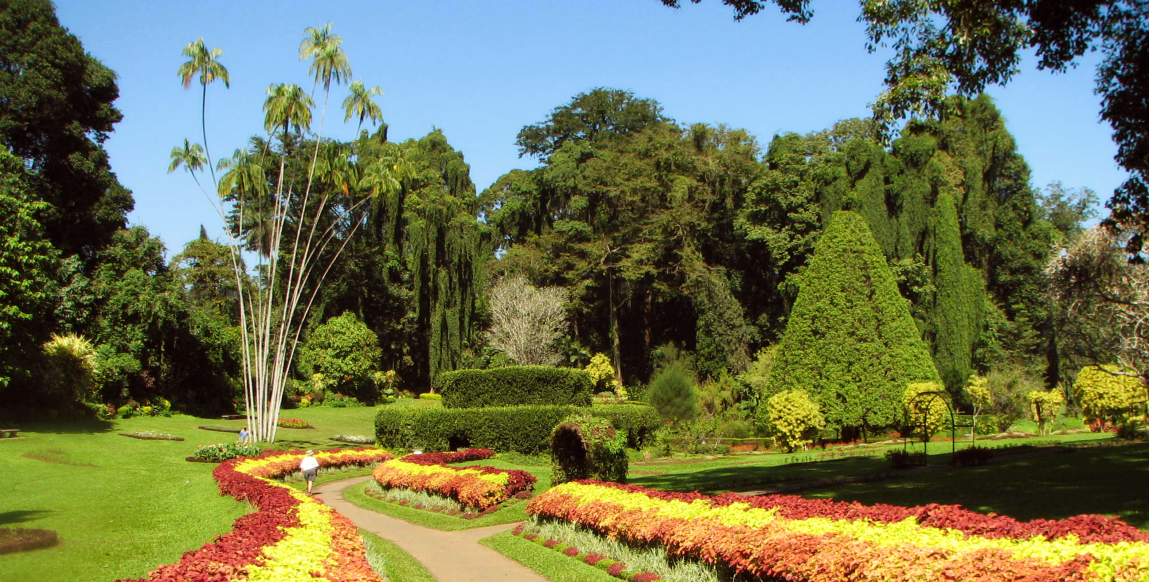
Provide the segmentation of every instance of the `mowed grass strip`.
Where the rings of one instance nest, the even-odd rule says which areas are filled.
[[[611,576],[604,571],[558,552],[513,535],[511,532],[504,532],[479,541],[483,545],[489,547],[526,566],[553,582],[618,582],[618,579]]]
[[[58,546],[30,552],[0,555],[0,582],[110,582],[116,579],[142,577],[156,567],[177,561],[185,551],[196,549],[230,528],[234,520],[250,511],[249,505],[221,495],[211,473],[216,464],[186,462],[198,446],[233,441],[236,435],[198,430],[204,424],[233,426],[237,432],[245,422],[177,416],[171,418],[151,417],[101,422],[20,423],[24,438],[0,441],[0,452],[5,464],[4,494],[0,494],[0,527],[51,529],[59,534]],[[309,421],[317,430],[298,431],[280,430],[276,449],[338,448],[350,446],[328,440],[338,434],[373,434],[374,408],[323,408],[283,411],[283,415]],[[152,430],[183,437],[185,441],[127,439],[118,433]]]
[[[372,568],[390,582],[436,582],[435,577],[420,563],[416,559],[392,542],[360,528],[359,532],[364,542],[368,561]]]

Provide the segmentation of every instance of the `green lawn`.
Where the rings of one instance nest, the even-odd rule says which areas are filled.
[[[795,453],[763,453],[691,458],[632,463],[628,479],[630,483],[656,489],[687,492],[696,490],[708,493],[765,488],[803,482],[882,472],[891,470],[883,455],[890,449],[901,450],[902,445],[882,446],[874,445],[856,449],[820,449]],[[1039,446],[1058,444],[1086,444],[1112,438],[1109,434],[1082,433],[1076,434],[978,442],[980,446],[1007,449],[1024,445]],[[949,464],[951,444],[946,441],[933,441],[928,446],[931,466]],[[970,446],[968,441],[961,440],[957,444],[958,449]],[[922,445],[918,443],[915,450],[922,451]]]
[[[0,526],[55,529],[61,542],[56,547],[25,553],[0,555],[0,582],[109,582],[120,578],[142,577],[155,567],[177,561],[185,551],[196,549],[219,534],[229,531],[233,521],[250,510],[248,505],[220,495],[211,474],[216,464],[185,461],[199,445],[234,441],[234,435],[197,429],[198,425],[241,427],[243,422],[180,416],[169,418],[137,418],[107,422],[17,424],[23,439],[0,439],[0,455],[5,465],[4,493],[0,495]],[[322,408],[283,411],[283,416],[308,420],[316,429],[280,429],[276,448],[330,448],[346,446],[328,439],[338,434],[373,435],[374,408]],[[149,430],[181,436],[186,441],[142,440],[124,437],[117,433]]]
[[[1058,519],[1085,513],[1116,515],[1138,528],[1149,529],[1149,500],[1144,493],[1149,483],[1149,443],[1080,449],[1067,452],[998,461],[984,466],[960,468],[936,472],[907,472],[904,477],[894,480],[842,486],[805,492],[803,496],[873,503],[916,505],[929,503],[958,504],[978,512],[993,512],[1025,520],[1040,518]]]

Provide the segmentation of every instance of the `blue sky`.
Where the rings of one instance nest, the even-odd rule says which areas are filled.
[[[353,2],[244,0],[184,2],[59,0],[56,7],[61,23],[79,37],[88,51],[119,74],[121,122],[106,145],[119,180],[135,193],[136,207],[130,222],[145,225],[176,253],[205,225],[212,237],[221,235],[220,220],[186,173],[167,174],[170,149],[185,138],[201,142],[199,85],[185,92],[176,73],[184,46],[202,36],[209,47],[221,47],[232,79],[230,90],[218,83],[208,87],[207,106],[208,139],[213,158],[229,154],[263,129],[262,105],[268,85],[289,81],[309,89],[308,63],[297,60],[304,28],[334,21],[334,32],[341,35],[355,78],[385,90],[379,99],[393,141],[421,136],[438,127],[470,163],[474,182],[480,191],[511,169],[534,167],[531,158],[519,158],[513,139],[524,125],[541,121],[551,109],[596,86],[619,88],[660,101],[667,115],[683,123],[721,123],[750,131],[764,148],[774,134],[823,130],[839,119],[869,115],[867,106],[881,90],[886,53],[868,54],[855,3],[814,1],[815,17],[809,25],[790,23],[772,9],[738,23],[717,0],[672,11],[655,0],[617,0]],[[1033,184],[1040,187],[1056,180],[1071,188],[1090,187],[1104,200],[1126,177],[1113,161],[1115,150],[1108,126],[1098,121],[1099,99],[1093,94],[1095,57],[1064,75],[1035,70],[1029,58],[1009,87],[989,89],[1033,171]],[[355,122],[344,124],[341,105],[346,86],[333,88],[324,135],[347,140],[354,136]]]

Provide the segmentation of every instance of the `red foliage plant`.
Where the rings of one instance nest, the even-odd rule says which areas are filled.
[[[219,536],[199,549],[186,552],[179,562],[161,567],[151,572],[147,578],[127,582],[222,582],[247,579],[247,566],[264,565],[263,549],[280,541],[285,535],[285,528],[300,527],[296,508],[300,503],[286,488],[270,484],[261,478],[280,476],[298,469],[298,453],[269,452],[254,458],[227,460],[212,471],[222,493],[253,504],[258,511],[236,519],[231,532]],[[320,575],[333,582],[382,582],[367,562],[356,526],[349,520],[330,509],[330,516],[333,526],[332,553]],[[320,459],[321,466],[340,466],[358,464],[370,458],[373,463],[389,455],[375,449],[355,449],[360,455],[348,455],[335,459]],[[253,459],[272,459],[285,456],[283,462],[273,462],[246,473],[236,470],[236,464]]]

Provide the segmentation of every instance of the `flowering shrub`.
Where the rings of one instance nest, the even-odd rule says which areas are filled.
[[[214,470],[213,475],[219,484],[220,492],[253,504],[258,510],[235,521],[232,531],[197,550],[186,552],[179,562],[158,568],[138,582],[225,582],[244,580],[326,580],[330,582],[378,582],[382,580],[367,563],[362,542],[353,523],[327,506],[288,486],[270,480],[298,469],[303,454],[272,452],[255,457],[225,461]],[[348,450],[322,451],[314,455],[322,467],[374,464],[393,457],[381,450],[356,449]]]
[[[283,428],[312,428],[310,424],[305,420],[288,418],[278,418],[277,426]]]
[[[533,489],[536,478],[528,472],[519,470],[505,470],[481,466],[460,468],[450,467],[445,464],[485,459],[493,456],[494,452],[488,449],[468,449],[453,453],[428,453],[408,456],[381,464],[374,472],[374,479],[384,488],[400,488],[426,492],[451,498],[467,506],[482,509],[493,507],[519,493]]]
[[[1037,520],[1023,523],[1008,517],[973,513],[956,506],[931,505],[912,507],[850,503],[777,495],[746,498],[736,494],[709,496],[696,493],[671,493],[605,482],[579,481],[557,486],[535,498],[527,507],[528,514],[573,522],[607,536],[640,545],[662,544],[670,554],[691,557],[762,578],[798,581],[874,580],[893,581],[932,580],[1026,580],[1030,581],[1093,580],[1149,580],[1149,535],[1115,518],[1087,514],[1063,520]]]

